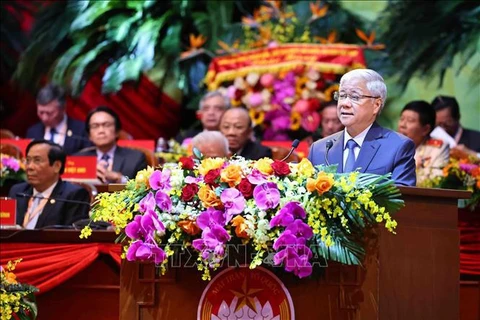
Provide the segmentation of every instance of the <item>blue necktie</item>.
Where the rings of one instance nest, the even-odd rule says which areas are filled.
[[[55,128],[51,128],[50,131],[50,140],[51,142],[55,142],[54,139],[54,137],[57,132]]]
[[[109,162],[110,156],[107,154],[103,154],[101,158],[101,160],[104,160],[107,164],[106,163],[105,168],[108,168],[109,164]]]
[[[355,157],[354,148],[359,145],[352,139],[351,139],[347,141],[347,145],[346,146],[348,149],[348,156],[345,165],[344,170],[343,170],[345,173],[350,172],[354,170],[355,161],[356,161]]]

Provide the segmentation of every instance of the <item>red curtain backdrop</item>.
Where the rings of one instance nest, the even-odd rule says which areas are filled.
[[[460,244],[460,273],[463,275],[476,276],[480,276],[480,207],[477,207],[475,211],[470,211],[467,209],[459,209],[459,218]]]
[[[18,264],[14,272],[16,274],[18,282],[31,284],[40,289],[39,294],[42,294],[63,283],[83,270],[88,266],[101,254],[105,254],[110,255],[120,266],[121,258],[121,245],[117,244],[92,243],[84,244],[48,244],[26,243],[0,243],[0,263],[3,267],[10,261],[22,258],[22,262]]]

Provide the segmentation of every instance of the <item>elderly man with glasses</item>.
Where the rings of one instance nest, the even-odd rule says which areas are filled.
[[[338,164],[337,172],[349,172],[356,170],[363,172],[383,175],[388,173],[392,173],[392,178],[397,185],[415,186],[416,182],[415,163],[414,157],[415,151],[415,146],[412,140],[400,134],[382,127],[375,120],[383,109],[387,94],[387,89],[383,79],[377,72],[367,69],[356,69],[347,73],[341,78],[339,92],[336,92],[334,97],[337,102],[337,114],[345,129],[316,142],[312,145],[309,154],[309,159],[314,165],[323,164]]]

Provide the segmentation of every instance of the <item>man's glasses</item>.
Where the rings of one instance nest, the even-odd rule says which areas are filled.
[[[113,122],[106,122],[102,123],[96,123],[90,124],[89,128],[95,130],[101,128],[99,127],[110,128],[112,127],[116,124]]]
[[[379,96],[375,96],[363,95],[354,93],[350,94],[344,93],[340,93],[337,91],[335,92],[334,93],[334,100],[338,101],[347,99],[347,97],[353,102],[357,103],[358,102],[362,99],[365,98],[380,98]]]

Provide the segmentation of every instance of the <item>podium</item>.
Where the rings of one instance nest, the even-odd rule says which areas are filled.
[[[285,273],[278,276],[290,293],[295,312],[295,319],[305,320],[312,319],[420,319],[459,319],[459,232],[457,228],[457,199],[470,198],[470,193],[465,191],[400,187],[406,205],[394,216],[398,223],[396,236],[381,227],[375,228],[369,238],[364,266],[347,266],[331,262],[320,277],[300,279]],[[195,268],[179,267],[170,269],[164,276],[159,276],[152,264],[123,261],[120,276],[120,319],[166,319],[171,320],[196,319],[200,300],[208,282],[201,280],[201,273]],[[218,273],[214,271],[212,278]]]

